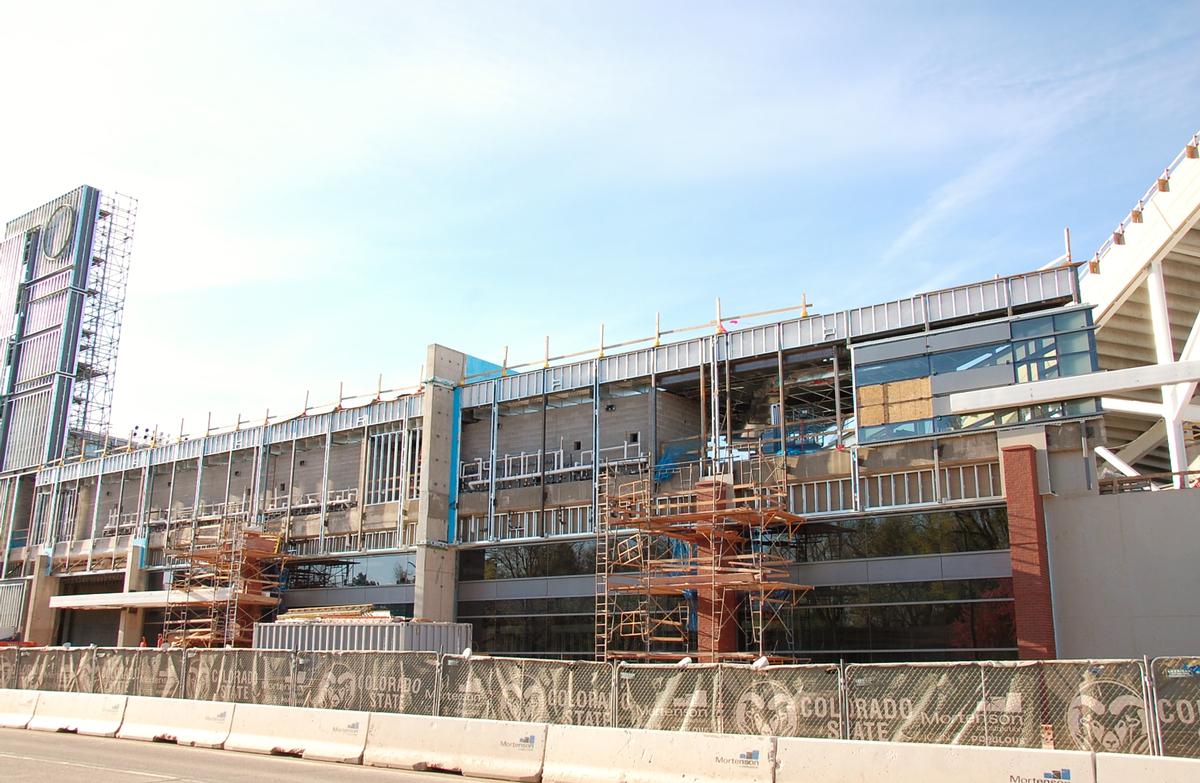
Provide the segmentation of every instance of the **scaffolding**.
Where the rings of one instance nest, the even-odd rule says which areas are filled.
[[[243,515],[225,517],[214,523],[173,530],[168,546],[169,554],[184,563],[172,577],[164,620],[164,641],[174,647],[247,647],[252,644],[254,623],[261,620],[264,613],[278,604],[279,571],[284,559],[280,551],[281,538],[250,527]]]
[[[783,659],[778,648],[793,649],[791,610],[812,587],[793,582],[790,570],[797,531],[805,519],[787,510],[784,482],[777,477],[783,460],[763,454],[738,462],[715,459],[709,467],[725,470],[713,473],[696,466],[698,477],[666,491],[646,472],[629,481],[602,475],[597,484],[598,516],[596,530],[596,655],[599,660],[673,660],[688,656],[707,662],[759,658]]]
[[[100,441],[109,431],[116,364],[121,331],[137,210],[137,199],[118,193],[102,193],[95,225],[87,279],[86,299],[81,323],[68,426],[69,435],[66,456],[81,454],[102,447]]]

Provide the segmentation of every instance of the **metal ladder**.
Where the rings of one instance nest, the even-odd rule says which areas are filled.
[[[607,467],[601,467],[596,479],[596,508],[593,521],[595,532],[595,616],[594,639],[596,660],[603,662],[607,659],[610,630],[611,609],[609,591],[609,580],[611,536],[608,518],[609,477]]]
[[[235,646],[239,635],[239,597],[243,588],[242,584],[244,559],[245,528],[236,517],[221,522],[228,527],[228,549],[226,554],[225,547],[218,557],[220,563],[217,582],[227,584],[229,591],[228,599],[222,604],[214,604],[214,608],[220,607],[219,617],[214,617],[213,630],[214,642],[222,646]],[[214,586],[214,591],[221,589],[219,584]]]

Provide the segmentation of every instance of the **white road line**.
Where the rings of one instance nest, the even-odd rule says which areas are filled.
[[[97,770],[120,773],[164,780],[177,780],[176,776],[161,775],[120,768],[116,768],[75,762],[71,762],[41,757],[26,756],[0,752],[0,758],[6,758],[31,761]]]

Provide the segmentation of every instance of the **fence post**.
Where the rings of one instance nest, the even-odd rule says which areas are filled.
[[[290,681],[289,696],[289,705],[293,707],[297,706],[297,684],[300,668],[303,664],[297,650],[293,649],[289,658],[290,662],[289,683]]]
[[[721,688],[723,665],[717,662],[713,682],[714,692],[712,702],[713,707],[716,711],[715,729],[717,733],[724,733],[724,707]]]
[[[1147,731],[1151,755],[1163,755],[1161,728],[1158,712],[1157,686],[1154,676],[1154,669],[1148,656],[1143,655],[1143,692],[1147,707],[1146,713],[1147,719]]]
[[[980,674],[981,696],[981,712],[984,729],[984,745],[990,747],[990,736],[988,722],[989,705],[988,703],[986,685],[986,664],[981,662],[976,664],[979,668]]]
[[[187,648],[181,649],[181,657],[180,676],[181,680],[180,687],[180,698],[185,699],[190,699],[188,685],[189,657]],[[169,657],[170,652],[168,648],[165,652]]]
[[[443,654],[438,654],[435,669],[435,674],[433,714],[438,717],[442,717],[442,687],[444,660],[446,656]]]
[[[99,656],[97,652],[97,646],[92,643],[85,654],[88,662],[91,675],[91,681],[88,693],[97,693],[97,680],[98,662]]]
[[[850,725],[849,706],[850,702],[849,689],[850,688],[847,669],[844,659],[840,659],[838,664],[839,678],[839,697],[841,701],[841,727],[842,739],[850,739]]]
[[[622,665],[620,662],[612,663],[612,683],[611,688],[612,710],[612,727],[620,727],[620,722],[618,714],[620,707],[620,670]]]

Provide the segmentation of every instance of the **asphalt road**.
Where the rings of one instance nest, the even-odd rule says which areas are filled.
[[[193,781],[197,783],[224,783],[244,780],[259,783],[293,783],[298,780],[358,783],[446,783],[478,780],[439,773],[423,773],[309,761],[295,758],[268,756],[157,743],[0,728],[0,779],[6,783],[45,783],[58,780],[76,780],[91,783],[162,783],[166,781]]]

